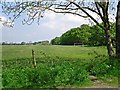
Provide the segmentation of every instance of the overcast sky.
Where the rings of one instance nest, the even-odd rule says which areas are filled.
[[[32,25],[22,25],[22,20],[27,17],[24,15],[23,15],[18,19],[15,21],[14,26],[13,28],[5,27],[1,25],[1,22],[0,25],[0,30],[1,28],[0,33],[1,34],[0,36],[2,36],[2,40],[0,41],[15,42],[20,42],[24,41],[27,42],[32,41],[32,42],[36,41],[49,40],[49,41],[54,38],[58,36],[60,36],[65,32],[71,29],[72,28],[79,27],[80,25],[89,23],[89,21],[84,19],[85,18],[82,18],[78,16],[67,14],[66,15],[60,14],[56,14],[52,12],[49,12],[45,13],[45,14],[43,18],[41,18],[39,26],[37,23],[37,19]],[[0,8],[0,17],[4,17],[7,18],[1,11],[2,11],[1,6]],[[94,16],[96,16],[95,14]]]

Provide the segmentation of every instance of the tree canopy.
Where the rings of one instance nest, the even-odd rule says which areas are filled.
[[[51,43],[54,45],[74,45],[76,43],[87,45],[97,46],[101,46],[106,45],[105,40],[105,38],[104,31],[97,25],[90,26],[86,24],[81,25],[80,27],[74,28],[71,29],[66,32],[59,37],[57,37],[51,40]],[[112,38],[112,42],[115,46],[115,23],[110,23],[111,27],[110,31],[111,33]]]

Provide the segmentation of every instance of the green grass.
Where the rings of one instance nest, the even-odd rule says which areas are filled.
[[[85,59],[92,58],[94,57],[94,51],[102,55],[107,55],[107,52],[106,47],[91,47],[75,46],[61,46],[45,45],[47,46],[41,45],[9,45],[7,46],[2,46],[2,50],[3,48],[2,52],[3,56],[2,55],[3,60],[7,60],[19,58],[31,58],[31,53],[32,49],[34,49],[36,54],[35,53],[36,57],[37,58],[38,58],[42,57],[41,52],[45,53],[50,56],[53,57],[55,56],[69,58],[74,58]],[[93,55],[89,55],[92,54],[93,54]]]
[[[118,64],[119,66],[118,60],[114,59],[109,59],[107,55],[107,51],[105,46],[97,47],[77,46],[63,46],[43,45],[5,45],[7,46],[2,46],[2,61],[3,69],[2,74],[3,80],[2,78],[3,87],[6,88],[12,87],[17,88],[47,88],[66,87],[87,87],[92,85],[93,83],[90,78],[88,78],[89,75],[93,75],[99,78],[98,79],[98,80],[102,80],[102,84],[107,85],[113,86],[117,86],[118,82],[117,80],[118,76]],[[32,57],[31,53],[32,49],[34,49],[37,63],[37,68],[33,68],[32,63]]]

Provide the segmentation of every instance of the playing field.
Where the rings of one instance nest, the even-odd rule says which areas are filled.
[[[44,53],[49,56],[52,57],[58,56],[59,57],[74,58],[85,59],[89,59],[94,57],[94,55],[98,54],[103,55],[107,55],[107,52],[106,47],[89,47],[85,46],[87,47],[83,46],[63,46],[47,45],[7,45],[5,46],[6,45],[2,46],[2,59],[5,60],[10,60],[18,58],[31,58],[32,48],[35,52],[36,58],[41,57],[42,57],[42,53]]]

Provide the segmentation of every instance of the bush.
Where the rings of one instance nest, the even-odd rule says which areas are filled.
[[[51,88],[60,86],[64,86],[73,85],[71,86],[78,85],[82,85],[85,83],[90,81],[88,77],[90,73],[91,74],[97,76],[103,76],[107,75],[118,76],[119,71],[118,68],[119,65],[118,60],[110,59],[104,56],[98,55],[89,62],[88,63],[82,62],[84,60],[68,60],[64,58],[50,58],[44,62],[43,61],[39,62],[37,62],[37,68],[33,68],[29,63],[28,65],[22,62],[20,65],[12,63],[12,65],[9,65],[9,67],[5,65],[3,69],[2,74],[3,80],[2,78],[3,87],[8,88],[13,88],[11,87],[18,88],[34,88],[32,87],[38,88],[42,87],[43,88]],[[41,61],[38,59],[37,57],[37,61]]]
[[[98,57],[97,57],[93,60],[92,60],[90,64],[89,62],[87,69],[90,73],[90,74],[98,76],[102,76],[106,74],[116,76],[118,76],[119,70],[118,72],[118,67],[119,65],[118,60],[114,58],[115,59],[110,59],[106,57],[100,56]]]
[[[80,84],[88,80],[88,74],[86,70],[84,70],[86,69],[80,66],[74,66],[69,64],[67,65],[63,64],[66,66],[62,66],[62,68],[59,66],[56,67],[61,69],[59,70],[57,75],[55,79],[56,84],[59,85],[70,85],[68,84],[72,85],[76,83],[79,83]]]
[[[24,87],[24,88],[33,87],[50,87],[48,88],[54,87],[66,85],[81,84],[88,81],[88,74],[85,68],[82,67],[84,66],[79,66],[76,64],[80,62],[77,62],[77,61],[73,63],[69,61],[66,61],[62,59],[60,60],[55,62],[54,60],[50,62],[42,63],[37,66],[37,68],[33,68],[28,66],[24,67],[20,66],[16,67],[18,66],[12,67],[12,66],[6,69],[4,69],[3,74],[3,85],[5,88],[8,87],[10,88],[11,87],[19,88]],[[52,64],[50,63],[53,62]]]

